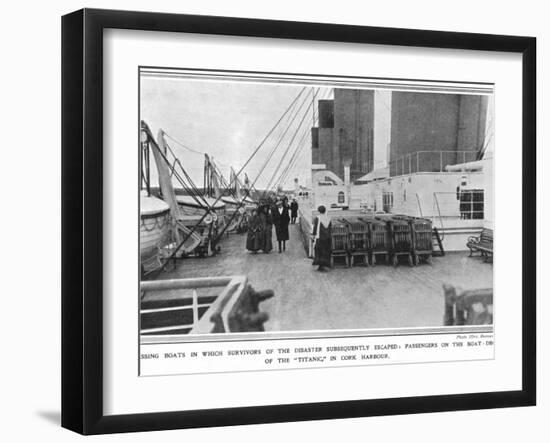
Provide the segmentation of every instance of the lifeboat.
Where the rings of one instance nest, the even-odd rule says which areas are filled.
[[[217,222],[218,226],[223,225],[226,213],[226,204],[221,200],[216,202],[216,199],[204,196],[198,199],[188,195],[176,195],[176,198],[181,215],[181,221],[188,226],[193,226],[200,221],[207,212],[210,212],[211,218],[207,215],[203,220],[204,225],[213,222]]]
[[[145,270],[150,270],[160,266],[160,254],[161,250],[170,240],[170,230],[171,226],[170,209],[169,205],[165,202],[153,196],[148,196],[144,191],[140,196],[140,253],[141,263]]]

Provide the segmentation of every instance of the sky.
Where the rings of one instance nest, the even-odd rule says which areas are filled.
[[[245,171],[257,188],[275,187],[281,172],[289,163],[293,153],[297,152],[295,160],[283,183],[284,189],[293,189],[295,177],[301,184],[310,185],[311,169],[311,127],[317,124],[317,99],[334,98],[331,87],[306,86],[286,83],[261,83],[257,81],[224,81],[201,78],[143,76],[141,80],[140,108],[141,119],[146,121],[156,138],[161,127],[168,136],[168,143],[182,163],[184,168],[198,187],[203,186],[204,152],[211,156],[228,182],[231,166],[237,172],[249,161],[239,177],[243,180]],[[374,169],[387,167],[391,128],[391,90],[375,90],[374,153]],[[493,100],[489,100],[487,129],[492,132],[493,118]],[[270,160],[265,163],[278,140],[282,140]],[[488,153],[493,151],[494,141],[489,137]],[[294,106],[285,114],[294,100]],[[156,181],[154,172],[151,180]],[[250,158],[257,148],[257,154]]]
[[[297,148],[302,147],[298,152],[295,164],[284,183],[285,189],[292,189],[295,177],[304,185],[311,169],[311,129],[316,118],[316,107],[311,106],[314,99],[331,97],[331,88],[284,84],[164,78],[143,77],[141,81],[141,119],[148,124],[156,139],[159,127],[169,136],[168,142],[197,186],[202,187],[204,156],[181,146],[207,154],[213,158],[227,180],[231,166],[238,172],[302,90],[302,92],[294,107],[290,110],[261,147],[244,170],[252,182],[257,179],[256,188],[262,188],[275,181],[279,175],[276,171],[282,171]],[[283,135],[282,141],[263,171],[259,174],[269,153]]]

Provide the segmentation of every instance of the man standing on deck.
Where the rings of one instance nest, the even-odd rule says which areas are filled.
[[[286,242],[289,238],[289,232],[288,227],[290,220],[289,211],[287,206],[283,205],[283,201],[279,199],[276,203],[276,206],[272,212],[273,219],[273,223],[275,227],[276,235],[278,243],[278,252],[280,253],[286,250]]]
[[[291,215],[291,224],[295,224],[298,213],[298,204],[295,198],[294,197],[290,205]]]

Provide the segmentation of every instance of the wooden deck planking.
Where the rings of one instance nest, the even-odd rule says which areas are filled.
[[[492,264],[484,263],[478,258],[469,258],[467,253],[454,253],[441,257],[432,257],[432,263],[411,268],[404,263],[396,268],[382,264],[372,267],[336,268],[324,273],[316,271],[311,260],[307,258],[301,240],[298,224],[290,226],[290,240],[287,244],[287,251],[279,255],[275,239],[275,249],[268,254],[261,253],[253,254],[245,250],[246,235],[233,234],[222,241],[220,254],[213,257],[180,261],[177,268],[163,273],[160,278],[185,278],[210,276],[247,275],[255,290],[274,289],[275,297],[261,304],[261,309],[269,314],[270,318],[265,329],[275,331],[381,328],[439,326],[443,324],[443,310],[444,302],[442,284],[447,283],[467,289],[492,288],[493,272]]]

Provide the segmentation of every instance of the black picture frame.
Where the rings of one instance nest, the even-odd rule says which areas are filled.
[[[62,426],[83,434],[93,434],[293,421],[524,406],[535,405],[536,401],[536,98],[536,38],[525,37],[416,30],[189,15],[85,9],[63,16],[62,21]],[[522,55],[523,82],[522,113],[523,204],[522,333],[522,389],[514,391],[318,403],[280,405],[108,416],[103,413],[103,341],[102,328],[103,240],[102,179],[103,175],[102,120],[103,90],[103,31],[108,28],[286,39],[293,39],[434,48],[447,48],[518,53]]]

